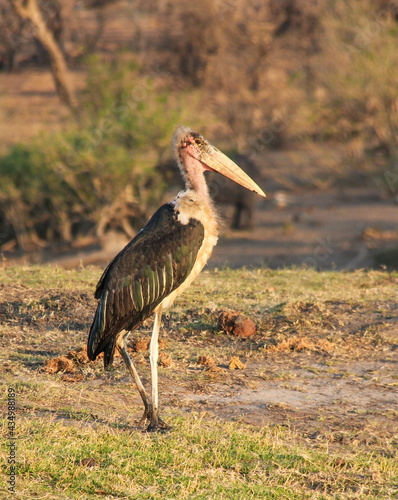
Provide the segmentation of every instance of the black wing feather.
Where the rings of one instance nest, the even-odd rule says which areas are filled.
[[[96,287],[95,296],[99,301],[88,339],[88,355],[93,361],[103,350],[105,367],[112,363],[115,346],[116,335],[123,330],[131,331],[149,316],[165,297],[182,284],[191,271],[204,238],[204,228],[201,222],[191,218],[188,224],[180,224],[172,204],[165,204],[155,213],[148,223],[124,249],[117,255],[104,271]]]

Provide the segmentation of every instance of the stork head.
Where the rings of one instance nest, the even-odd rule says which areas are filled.
[[[260,187],[236,164],[220,151],[209,143],[203,136],[187,127],[181,125],[174,134],[173,143],[173,151],[183,176],[189,185],[194,185],[195,178],[198,174],[207,170],[211,170],[219,173],[248,189],[262,196],[266,196]]]

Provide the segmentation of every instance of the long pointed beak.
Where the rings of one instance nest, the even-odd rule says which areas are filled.
[[[202,152],[200,160],[203,163],[211,169],[221,174],[248,189],[264,197],[266,196],[262,189],[235,163],[215,147],[210,145]]]

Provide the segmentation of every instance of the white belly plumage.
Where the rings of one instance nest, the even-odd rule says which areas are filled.
[[[195,191],[189,190],[178,194],[175,200],[173,201],[175,210],[178,215],[177,217],[180,223],[186,225],[192,218],[200,221],[204,227],[205,231],[203,242],[199,250],[192,270],[186,280],[176,289],[172,292],[159,304],[155,310],[168,308],[172,305],[176,297],[187,289],[203,268],[207,262],[218,239],[218,217],[209,197],[208,203],[203,204],[203,199],[199,200]]]

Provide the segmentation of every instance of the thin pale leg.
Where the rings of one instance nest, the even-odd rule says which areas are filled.
[[[139,392],[145,407],[144,412],[139,424],[142,425],[146,419],[152,420],[152,406],[148,398],[140,378],[127,352],[126,348],[125,335],[118,337],[117,342],[117,347],[129,371],[132,376],[137,388]]]
[[[158,391],[158,357],[159,355],[158,342],[162,313],[162,308],[160,307],[155,313],[154,325],[150,345],[150,363],[151,371],[152,393],[152,411],[150,423],[148,427],[148,431],[154,431],[160,428],[165,429],[170,428],[159,416]]]

